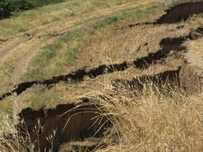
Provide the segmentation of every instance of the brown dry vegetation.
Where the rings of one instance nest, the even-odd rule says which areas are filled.
[[[127,151],[131,150],[136,151],[202,151],[202,132],[203,134],[202,125],[202,95],[197,96],[193,97],[189,97],[181,92],[170,91],[171,97],[159,95],[159,96],[155,95],[153,91],[147,95],[141,95],[138,97],[133,96],[131,92],[127,91],[120,96],[116,95],[113,98],[108,96],[108,100],[103,101],[103,104],[106,105],[110,112],[109,114],[113,116],[114,125],[119,132],[120,136],[120,141],[121,147],[114,146],[111,151]],[[106,151],[109,151],[108,147]]]
[[[12,95],[12,102],[14,109],[14,114],[20,113],[20,121],[16,127],[21,130],[16,133],[14,128],[5,128],[9,125],[8,120],[2,122],[2,132],[9,132],[12,134],[3,134],[0,139],[2,151],[23,151],[19,149],[31,151],[48,151],[49,149],[55,151],[98,151],[202,151],[203,135],[203,118],[202,114],[203,110],[202,97],[203,71],[202,60],[203,62],[202,41],[203,34],[202,1],[177,5],[186,1],[180,1],[166,5],[176,5],[162,17],[164,7],[160,3],[155,3],[148,5],[148,1],[143,1],[139,3],[143,5],[136,15],[120,19],[114,23],[103,26],[102,22],[82,27],[81,33],[72,40],[58,41],[60,47],[55,49],[60,52],[65,52],[68,46],[79,50],[70,64],[63,64],[65,60],[63,53],[46,61],[46,66],[30,64],[30,68],[24,76],[24,80],[33,80],[18,84],[15,89],[1,96],[2,104],[6,109],[10,100],[8,96]],[[61,63],[64,69],[60,71],[50,72],[56,63]],[[45,71],[45,75],[39,75],[42,73],[35,73],[36,69],[40,71]],[[41,76],[41,81],[35,81],[36,76]],[[22,134],[22,130],[25,130],[25,134]],[[14,143],[8,139],[14,139]],[[167,4],[164,0],[162,4]],[[18,96],[12,94],[16,92]],[[25,108],[29,106],[33,108]]]

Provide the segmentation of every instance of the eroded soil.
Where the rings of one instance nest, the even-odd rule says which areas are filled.
[[[156,84],[160,88],[166,84],[172,87],[181,89],[190,94],[198,93],[202,91],[203,75],[203,14],[203,1],[197,2],[193,2],[176,5],[167,10],[165,15],[154,18],[154,21],[145,23],[132,24],[120,29],[115,33],[114,37],[110,37],[111,41],[106,39],[93,43],[87,48],[81,53],[77,59],[83,62],[78,62],[76,70],[64,75],[54,76],[50,79],[42,81],[24,82],[17,85],[16,88],[4,94],[0,98],[2,100],[15,92],[19,95],[25,94],[28,89],[35,85],[44,85],[50,89],[56,84],[62,81],[67,81],[71,80],[78,83],[77,85],[71,84],[67,84],[67,92],[71,89],[78,91],[72,94],[67,93],[65,97],[74,101],[81,101],[77,104],[71,104],[59,105],[54,108],[48,109],[49,105],[39,110],[34,110],[30,108],[23,109],[19,115],[21,122],[17,126],[21,134],[26,127],[33,143],[39,138],[42,144],[36,142],[35,149],[42,151],[52,148],[57,151],[63,142],[69,142],[67,147],[65,147],[66,151],[70,151],[75,147],[77,151],[92,150],[99,145],[105,147],[107,143],[102,143],[100,139],[106,136],[106,132],[111,125],[111,123],[106,116],[102,117],[102,113],[107,109],[102,109],[99,104],[92,104],[92,94],[97,95],[91,91],[105,89],[112,90],[121,87],[135,90],[142,91],[144,87],[152,82]],[[74,140],[87,138],[91,141],[92,134],[97,133],[98,128],[100,131],[94,141],[85,146],[81,143],[74,142],[70,142],[73,138]],[[54,129],[56,138],[53,139],[53,145],[45,138],[53,133]],[[96,124],[91,118],[98,118]],[[71,150],[66,149],[68,146]],[[64,131],[62,135],[60,131]],[[15,41],[14,44],[19,43]],[[108,48],[101,46],[108,46]]]

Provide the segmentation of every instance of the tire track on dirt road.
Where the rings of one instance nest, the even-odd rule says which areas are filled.
[[[0,57],[0,64],[3,63],[3,62],[6,57],[10,52],[21,44],[28,40],[30,38],[27,38],[23,36],[22,35],[20,39],[18,36],[18,39],[10,39],[7,43],[6,45],[4,42],[3,46],[4,44],[4,48],[2,50],[1,48]],[[10,43],[14,43],[13,44],[9,46],[8,44]]]
[[[40,48],[46,45],[51,44],[56,38],[54,37],[50,37],[52,38],[46,39],[35,45],[31,48],[21,57],[19,61],[16,65],[14,70],[11,76],[10,81],[11,84],[15,84],[18,83],[19,80],[22,74],[27,69],[29,64],[33,57],[36,53],[37,52],[41,49]]]

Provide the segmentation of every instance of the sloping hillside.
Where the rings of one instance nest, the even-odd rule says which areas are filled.
[[[19,148],[37,151],[130,151],[202,151],[202,112],[203,54],[202,50],[203,30],[203,1],[179,1],[175,3],[162,1],[138,1],[123,1],[119,3],[112,3],[104,2],[97,7],[91,0],[77,5],[78,15],[63,17],[43,25],[38,24],[34,27],[28,28],[25,32],[2,36],[0,53],[1,71],[0,76],[3,80],[1,84],[1,107],[5,115],[8,108],[12,109],[13,120],[16,124],[17,133],[19,138],[16,138],[16,133],[3,134],[1,142],[3,149],[9,148],[18,149],[19,147],[8,145],[13,144],[9,139],[13,138],[15,145],[21,143]],[[10,132],[16,129],[2,129],[2,132]],[[89,10],[83,11],[85,5]],[[19,120],[15,117],[19,112]],[[63,4],[69,6],[68,2]]]

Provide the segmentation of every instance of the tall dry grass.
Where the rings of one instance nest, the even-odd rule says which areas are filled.
[[[10,109],[10,113],[9,114],[5,112],[1,112],[0,117],[0,151],[3,152],[34,152],[34,143],[32,143],[30,138],[29,135],[25,138],[22,135],[18,134],[18,133],[15,127],[18,123],[18,119],[19,119],[17,115],[24,107],[25,109],[25,105],[26,104],[22,103],[22,99],[14,93],[11,98],[12,104],[12,109]]]
[[[148,88],[147,94],[144,94],[143,91],[139,92],[131,91],[123,89],[111,92],[112,93],[95,92],[103,97],[98,99],[96,99],[109,111],[105,114],[109,116],[113,123],[115,128],[119,134],[119,144],[115,146],[110,146],[105,149],[99,150],[100,151],[159,151],[157,152],[166,151],[203,151],[203,105],[203,99],[202,94],[192,96],[188,96],[186,93],[177,90],[173,90],[165,92],[165,96],[162,92],[158,95],[153,91]]]
[[[99,103],[107,111],[102,115],[108,116],[113,124],[113,128],[117,133],[118,143],[113,142],[108,144],[109,146],[104,149],[99,149],[96,151],[146,151],[148,152],[155,151],[159,152],[164,151],[203,151],[203,101],[202,103],[203,98],[202,94],[190,95],[187,94],[183,91],[177,88],[171,88],[163,85],[161,89],[156,86],[144,85],[143,90],[135,90],[125,88],[129,84],[124,84],[124,86],[119,87],[108,87],[101,89],[95,89],[85,95],[97,104]],[[0,150],[8,152],[13,151],[26,151],[26,149],[32,150],[32,144],[26,144],[27,141],[22,140],[22,138],[18,136],[7,136],[10,138],[6,138],[1,133],[0,140]],[[15,128],[8,124],[11,128],[13,135],[15,135]],[[103,83],[108,84],[107,82],[101,82]]]

